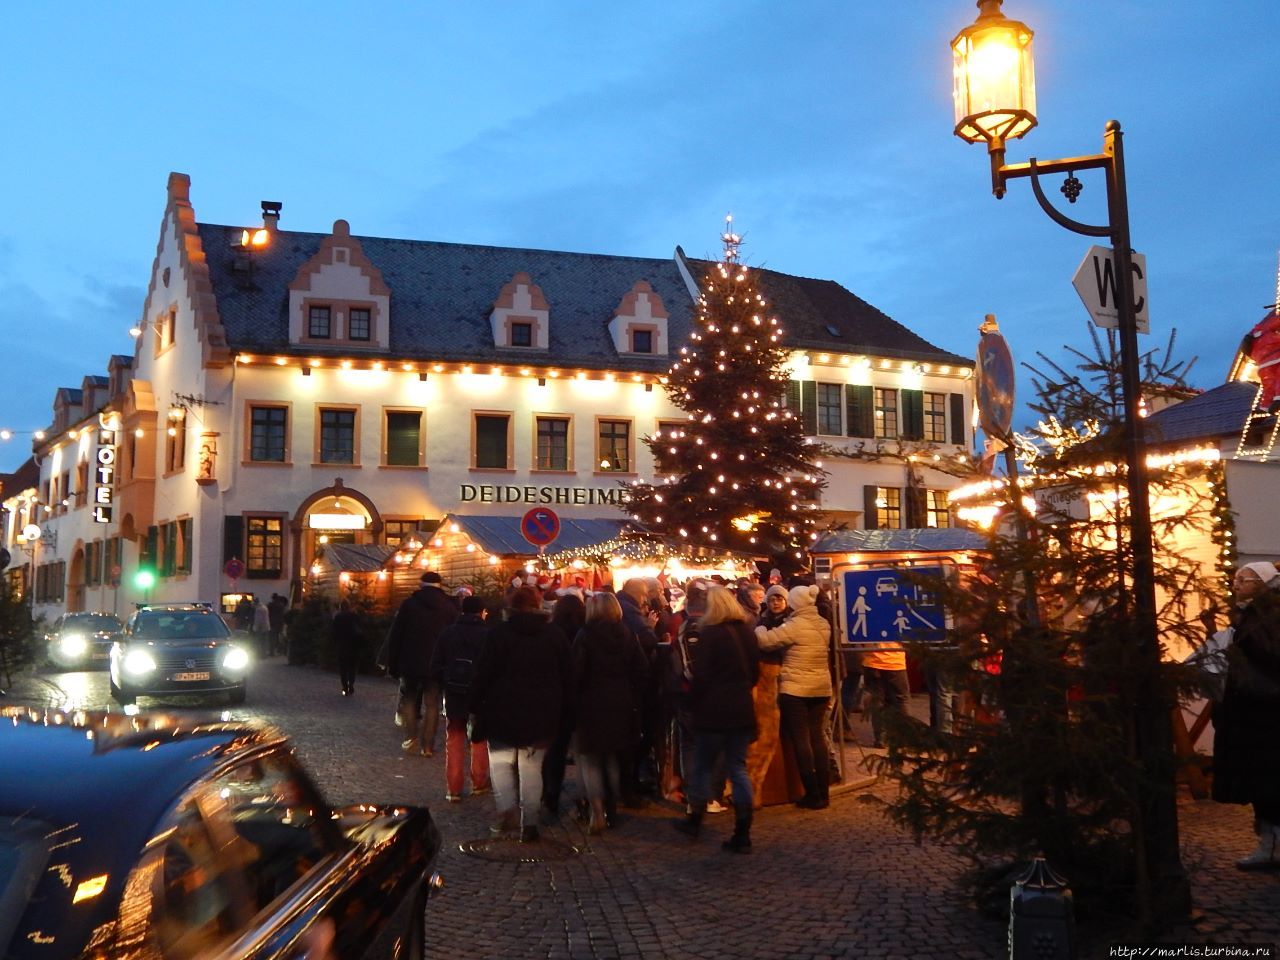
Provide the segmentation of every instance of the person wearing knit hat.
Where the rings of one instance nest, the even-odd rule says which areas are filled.
[[[1240,566],[1232,582],[1238,609],[1233,619],[1233,638],[1227,654],[1226,684],[1221,702],[1214,706],[1215,733],[1213,798],[1219,802],[1253,805],[1258,844],[1254,851],[1235,865],[1242,870],[1280,869],[1280,740],[1280,612],[1280,571],[1272,562],[1258,561]]]
[[[823,809],[828,805],[829,765],[825,734],[826,711],[832,688],[828,658],[831,634],[829,624],[818,611],[816,604],[820,589],[814,585],[798,585],[789,590],[788,599],[793,612],[781,626],[771,629],[759,625],[755,630],[761,651],[780,650],[784,652],[779,685],[779,703],[782,731],[792,745],[805,793],[796,805],[806,809]]]

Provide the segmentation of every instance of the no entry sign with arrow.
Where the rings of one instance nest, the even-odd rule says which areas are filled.
[[[539,547],[545,547],[556,539],[560,531],[560,519],[554,511],[546,508],[532,508],[522,516],[520,527],[523,537],[532,544]]]

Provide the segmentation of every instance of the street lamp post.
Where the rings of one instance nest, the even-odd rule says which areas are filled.
[[[1140,822],[1135,826],[1141,900],[1148,906],[1158,903],[1175,915],[1186,915],[1190,909],[1189,885],[1180,860],[1170,708],[1155,682],[1161,660],[1156,621],[1155,577],[1144,434],[1139,412],[1141,387],[1134,301],[1132,255],[1121,128],[1116,120],[1107,121],[1101,154],[1046,161],[1005,164],[1006,141],[1024,136],[1036,125],[1032,32],[1025,24],[1006,18],[1001,11],[1002,0],[978,0],[979,17],[952,40],[956,135],[969,142],[986,142],[990,156],[993,194],[1002,199],[1009,179],[1028,178],[1039,205],[1057,224],[1081,235],[1110,238],[1115,266],[1115,292],[1118,317],[1131,557],[1132,611],[1140,673],[1136,755],[1154,774],[1141,799]],[[1082,223],[1064,215],[1047,198],[1039,180],[1042,175],[1066,173],[1061,192],[1074,204],[1082,189],[1077,170],[1104,170],[1107,195],[1108,223],[1100,225]]]

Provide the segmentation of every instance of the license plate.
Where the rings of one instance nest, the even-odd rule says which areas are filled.
[[[172,678],[175,681],[205,681],[210,679],[211,675],[209,672],[181,672],[173,675]]]

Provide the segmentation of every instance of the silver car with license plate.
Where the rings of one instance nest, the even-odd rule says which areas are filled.
[[[112,697],[122,704],[135,703],[138,696],[162,697],[175,694],[224,693],[232,704],[244,703],[252,659],[248,650],[236,642],[223,620],[208,603],[141,604],[128,621],[123,637],[113,645],[110,657],[110,686]]]

